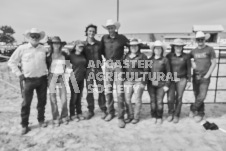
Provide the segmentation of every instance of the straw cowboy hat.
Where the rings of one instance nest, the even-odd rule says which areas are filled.
[[[42,40],[45,36],[45,32],[43,31],[38,30],[40,29],[35,28],[31,28],[31,29],[26,31],[24,35],[27,39],[31,39],[30,34],[33,33],[40,34],[40,36],[39,40]]]
[[[157,40],[158,41],[155,41],[153,45],[149,46],[152,51],[153,51],[155,47],[162,47],[165,52],[166,48],[166,47],[161,41]]]
[[[174,46],[176,45],[177,46],[185,46],[186,44],[182,41],[184,40],[177,38],[179,39],[175,39],[172,44],[169,45]]]
[[[195,38],[197,39],[202,38],[204,38],[206,40],[208,40],[210,38],[210,34],[204,34],[204,32],[200,31],[196,32]]]
[[[50,45],[54,43],[60,43],[62,45],[66,45],[66,42],[65,41],[61,41],[61,40],[59,36],[55,36],[51,38],[47,43]]]
[[[103,26],[103,28],[107,29],[108,26],[115,26],[117,31],[120,27],[120,23],[118,22],[113,21],[112,19],[109,19],[107,20],[105,25],[101,25]]]
[[[132,45],[141,45],[141,43],[137,40],[139,39],[134,38],[132,39],[131,39],[129,43],[127,44],[131,46]]]

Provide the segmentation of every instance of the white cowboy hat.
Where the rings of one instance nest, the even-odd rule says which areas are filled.
[[[141,44],[138,39],[134,38],[130,40],[129,44],[130,46],[133,45],[140,45]]]
[[[102,25],[103,27],[103,28],[107,29],[108,26],[112,26],[112,25],[116,27],[116,29],[117,31],[120,27],[120,23],[118,22],[113,21],[112,19],[108,19],[106,22],[106,25]]]
[[[35,28],[31,28],[31,29],[26,31],[24,35],[27,39],[31,39],[30,35],[31,33],[35,33],[40,34],[40,36],[39,40],[42,40],[45,36],[45,32],[43,31],[38,30],[40,29]]]
[[[174,40],[172,44],[169,45],[173,46],[175,45],[178,46],[185,46],[186,45],[183,41],[182,39],[178,38]]]
[[[165,52],[166,48],[166,47],[161,41],[157,40],[158,41],[155,41],[153,45],[150,46],[149,44],[149,46],[152,51],[153,51],[154,47],[158,47],[156,46],[161,47],[162,47]]]
[[[210,34],[204,34],[204,32],[200,31],[199,31],[197,32],[196,33],[195,37],[196,39],[201,38],[205,38],[205,40],[208,40],[210,38]]]

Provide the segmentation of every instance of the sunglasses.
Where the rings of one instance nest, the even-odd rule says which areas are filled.
[[[31,33],[30,36],[32,39],[39,39],[40,38],[40,34],[36,33]]]
[[[196,39],[197,42],[202,42],[206,40],[202,38],[200,39]]]

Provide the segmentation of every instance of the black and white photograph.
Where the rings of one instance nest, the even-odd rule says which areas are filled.
[[[226,22],[226,0],[220,0],[82,0],[0,0],[0,151],[192,151],[226,151]]]

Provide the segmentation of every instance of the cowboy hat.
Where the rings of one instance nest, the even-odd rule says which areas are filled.
[[[166,48],[166,47],[161,41],[157,40],[158,41],[155,41],[153,45],[149,46],[152,51],[153,51],[155,47],[162,47],[165,52]]]
[[[186,44],[182,41],[184,40],[177,38],[179,39],[174,39],[173,43],[169,45],[174,46],[176,45],[177,46],[185,46]]]
[[[62,45],[66,45],[66,42],[65,41],[61,41],[60,37],[59,36],[55,36],[53,37],[49,40],[46,42],[50,45],[54,43],[60,43]]]
[[[108,19],[106,22],[106,25],[102,25],[103,27],[103,28],[107,29],[108,26],[115,26],[117,31],[120,27],[120,23],[118,22],[113,21],[112,19]]]
[[[43,31],[38,30],[40,29],[35,28],[31,28],[31,29],[26,31],[24,35],[27,39],[31,39],[30,34],[34,33],[39,34],[40,34],[40,36],[39,40],[43,39],[45,36],[45,32]]]
[[[202,38],[204,38],[206,40],[208,40],[210,38],[210,34],[204,34],[204,32],[200,31],[196,32],[195,38],[197,39]]]
[[[78,40],[76,42],[75,40],[74,46],[83,46],[83,48],[86,44],[84,41]]]
[[[132,39],[131,39],[128,45],[131,45],[129,46],[134,45],[140,45],[141,43],[137,40],[139,39],[134,38]]]

